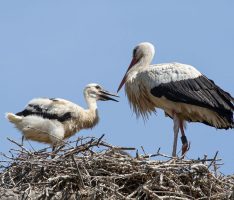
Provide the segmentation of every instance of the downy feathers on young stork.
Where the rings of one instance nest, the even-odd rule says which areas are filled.
[[[55,148],[55,146],[60,144],[65,139],[70,137],[82,129],[86,129],[94,127],[98,123],[99,119],[97,107],[97,100],[105,101],[109,100],[118,101],[110,97],[112,96],[117,97],[119,96],[112,94],[105,90],[99,85],[94,83],[91,83],[86,86],[84,90],[84,96],[88,106],[88,109],[85,109],[74,103],[64,99],[56,98],[37,98],[30,101],[27,105],[24,110],[15,114],[11,113],[6,113],[6,116],[9,121],[14,124],[16,128],[20,130],[25,138],[31,140],[52,144]]]
[[[228,129],[234,127],[233,114],[234,108],[233,104],[234,100],[232,96],[227,92],[226,92],[192,66],[180,63],[169,63],[150,65],[155,53],[154,47],[151,43],[146,42],[138,44],[134,49],[132,61],[118,88],[117,93],[125,83],[125,90],[129,100],[130,105],[137,116],[141,116],[146,119],[150,113],[155,112],[156,108],[160,108],[164,110],[166,114],[172,118],[174,122],[174,136],[173,151],[172,155],[176,157],[176,148],[179,129],[180,129],[182,135],[181,139],[183,144],[182,151],[183,155],[187,151],[188,143],[184,131],[184,122],[200,122],[214,127],[218,129]]]

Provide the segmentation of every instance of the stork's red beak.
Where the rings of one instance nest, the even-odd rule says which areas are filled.
[[[128,71],[132,68],[130,67],[133,67],[137,62],[137,58],[136,60],[133,56],[133,58],[124,76],[118,88],[117,92],[117,94],[125,83],[127,78]]]

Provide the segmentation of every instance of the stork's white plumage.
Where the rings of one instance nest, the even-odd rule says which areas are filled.
[[[117,96],[106,91],[98,84],[93,83],[87,85],[84,90],[84,96],[88,105],[88,109],[85,109],[76,104],[64,99],[56,98],[38,98],[31,100],[23,111],[15,114],[11,113],[6,113],[6,117],[7,117],[9,121],[15,124],[16,128],[20,130],[25,138],[28,139],[40,142],[52,144],[54,147],[62,142],[65,138],[69,138],[77,132],[82,129],[86,129],[94,127],[98,123],[99,119],[97,107],[97,100],[101,100],[104,101],[109,100],[118,101],[109,96]]]
[[[125,90],[129,100],[130,104],[137,116],[141,115],[143,118],[147,118],[150,113],[155,112],[156,108],[159,108],[164,110],[166,114],[172,118],[174,122],[174,139],[172,156],[176,156],[176,151],[179,128],[182,135],[181,139],[183,144],[182,153],[183,154],[187,151],[188,143],[184,131],[184,122],[199,122],[221,129],[228,129],[234,127],[233,114],[234,108],[233,104],[234,100],[230,94],[226,92],[192,66],[179,63],[169,63],[150,65],[155,53],[154,47],[151,43],[145,42],[136,46],[133,51],[133,57],[130,65],[124,77],[119,86],[118,92],[125,83]]]

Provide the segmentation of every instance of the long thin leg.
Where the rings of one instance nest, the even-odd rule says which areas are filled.
[[[188,143],[187,138],[184,131],[183,120],[180,120],[179,123],[179,125],[181,133],[182,137],[181,135],[182,147],[182,155],[184,155],[188,150]]]
[[[173,119],[174,125],[173,130],[174,128],[174,136],[173,147],[172,156],[175,157],[176,157],[177,145],[178,136],[179,128],[179,119],[176,114],[174,114]]]
[[[25,137],[24,134],[21,139],[21,144],[23,147]]]
[[[52,153],[51,151],[52,155],[51,153],[51,158],[52,160],[55,156],[56,152],[56,145],[53,144],[52,149]]]

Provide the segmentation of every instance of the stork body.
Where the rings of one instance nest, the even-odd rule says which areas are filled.
[[[97,107],[97,100],[109,100],[118,101],[108,96],[117,96],[106,91],[100,86],[97,84],[90,84],[85,87],[84,92],[85,98],[88,105],[88,109],[85,109],[76,104],[64,99],[56,98],[37,98],[30,101],[27,105],[24,110],[15,114],[11,113],[7,113],[6,116],[11,123],[15,124],[16,128],[20,130],[25,138],[28,139],[40,142],[52,144],[54,146],[59,145],[65,139],[70,137],[82,129],[86,129],[94,127],[98,123],[99,119]]]
[[[220,129],[234,128],[233,115],[234,108],[233,104],[234,100],[229,93],[226,92],[219,87],[211,80],[206,77],[192,66],[180,63],[168,63],[152,65],[150,64],[153,58],[155,51],[153,45],[149,43],[141,43],[134,49],[132,61],[118,89],[118,92],[125,83],[125,90],[129,100],[130,104],[137,116],[143,116],[143,118],[148,118],[149,114],[156,111],[156,107],[165,111],[166,115],[170,116],[174,122],[174,139],[172,156],[176,156],[176,150],[178,134],[179,130],[181,130],[182,137],[181,138],[183,145],[182,150],[183,154],[186,152],[188,145],[187,139],[184,132],[184,125],[185,121],[192,122],[200,122],[214,127]]]

